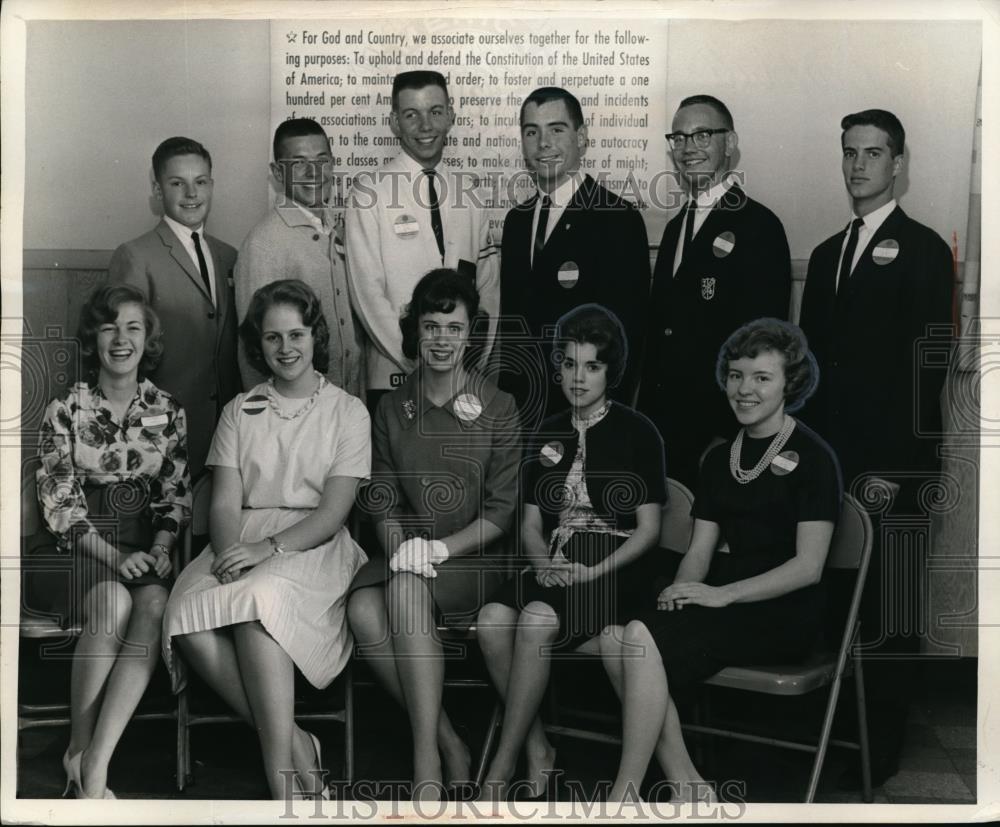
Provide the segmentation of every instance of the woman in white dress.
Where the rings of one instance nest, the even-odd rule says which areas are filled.
[[[326,381],[328,330],[317,296],[300,280],[281,280],[262,287],[254,295],[240,331],[248,360],[271,378],[229,402],[221,416],[206,463],[213,471],[209,546],[179,575],[164,617],[164,650],[178,689],[183,683],[180,659],[172,656],[171,643],[236,713],[258,730],[271,797],[327,795],[314,772],[321,764],[319,741],[294,723],[294,664],[317,689],[327,686],[346,665],[352,643],[345,619],[345,596],[354,574],[367,559],[345,525],[359,481],[370,474],[370,419],[363,402]],[[282,770],[295,767],[294,790],[288,791]]]

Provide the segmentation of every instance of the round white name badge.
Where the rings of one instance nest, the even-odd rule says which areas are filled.
[[[783,452],[778,455],[772,460],[770,469],[776,476],[782,476],[792,472],[796,468],[799,463],[799,456],[797,452],[793,450]]]
[[[579,270],[577,264],[573,261],[567,261],[560,265],[557,275],[559,285],[565,289],[571,289],[577,285],[579,278]]]
[[[264,395],[257,394],[244,399],[240,410],[249,415],[257,415],[266,409],[269,403],[268,398]]]
[[[560,462],[564,454],[564,448],[561,442],[553,441],[543,446],[540,452],[541,463],[547,467],[553,467]]]
[[[872,251],[872,259],[878,265],[886,265],[893,261],[899,254],[899,243],[893,239],[886,239],[878,243]]]
[[[478,397],[473,394],[462,394],[457,396],[453,404],[453,409],[456,415],[460,420],[468,422],[474,421],[481,415],[483,408],[482,404]]]
[[[717,236],[713,241],[713,254],[718,258],[722,258],[728,256],[733,250],[735,246],[735,235],[730,231],[725,231]]]

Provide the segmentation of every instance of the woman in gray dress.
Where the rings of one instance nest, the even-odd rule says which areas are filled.
[[[408,710],[413,736],[414,798],[437,798],[444,777],[453,782],[469,778],[469,753],[442,708],[444,661],[436,624],[467,626],[474,620],[484,597],[502,580],[502,542],[515,512],[517,468],[520,455],[519,422],[514,400],[472,367],[476,358],[469,337],[484,319],[479,312],[479,297],[470,280],[449,269],[437,269],[423,276],[401,321],[404,353],[419,365],[404,384],[381,398],[373,420],[373,475],[361,502],[373,517],[380,550],[356,577],[348,607],[349,620],[362,653],[386,690]]]

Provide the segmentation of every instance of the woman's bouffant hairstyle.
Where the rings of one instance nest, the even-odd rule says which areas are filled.
[[[470,321],[470,338],[463,361],[467,367],[477,362],[486,333],[486,314],[480,310],[480,297],[472,278],[462,275],[450,268],[437,268],[426,273],[415,286],[411,300],[404,310],[399,322],[402,338],[402,352],[408,359],[415,360],[419,357],[419,318],[430,313],[450,313],[460,304],[464,305]]]
[[[101,366],[97,348],[97,337],[100,326],[116,321],[121,305],[131,303],[142,307],[146,337],[144,351],[138,367],[139,377],[144,377],[157,367],[163,352],[160,321],[141,290],[128,284],[116,284],[99,287],[90,297],[82,308],[77,334],[83,358],[84,371],[92,378],[97,374]]]
[[[598,360],[607,364],[607,384],[608,388],[617,386],[623,377],[627,365],[628,355],[627,339],[622,323],[616,315],[602,305],[590,303],[577,307],[565,314],[558,320],[552,357],[557,369],[564,356],[567,342],[595,345]]]
[[[286,279],[272,282],[260,288],[253,294],[246,316],[239,329],[247,360],[259,372],[266,374],[271,372],[264,358],[262,350],[263,320],[268,310],[277,305],[286,305],[294,307],[299,311],[304,325],[311,329],[313,337],[313,367],[321,373],[326,373],[329,363],[329,332],[320,301],[310,287],[299,279]]]
[[[730,335],[720,350],[716,366],[716,377],[719,387],[725,391],[730,362],[742,358],[754,358],[764,352],[771,351],[781,354],[784,360],[785,390],[785,411],[790,413],[800,409],[816,390],[819,382],[819,368],[815,358],[809,349],[805,334],[798,326],[775,318],[760,318],[745,324]]]

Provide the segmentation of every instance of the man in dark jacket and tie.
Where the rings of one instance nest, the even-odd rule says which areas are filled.
[[[560,316],[585,303],[601,304],[620,318],[628,337],[628,367],[611,396],[630,405],[635,390],[650,279],[649,248],[644,222],[636,206],[606,189],[579,169],[589,138],[579,101],[569,91],[552,86],[534,90],[522,104],[520,120],[523,155],[528,168],[534,175],[538,193],[507,212],[503,233],[501,263],[501,386],[515,397],[525,426],[535,427],[543,417],[566,408],[565,397],[553,381],[553,369],[549,359],[552,333]]]
[[[926,544],[892,537],[901,516],[929,536],[930,521],[921,504],[921,488],[933,483],[939,471],[938,449],[942,427],[940,400],[950,343],[953,264],[949,247],[934,231],[907,216],[894,200],[894,184],[904,165],[904,129],[895,115],[885,110],[868,110],[846,116],[841,122],[842,170],[852,206],[852,221],[814,250],[809,262],[800,323],[819,362],[821,386],[801,415],[832,446],[840,459],[847,490],[864,499],[867,480],[886,480],[896,499],[876,527],[872,561],[861,610],[863,653],[872,659],[864,667],[869,703],[873,779],[877,783],[896,773],[907,706],[915,676],[912,670],[920,650],[920,597],[926,574]]]
[[[668,475],[692,487],[696,486],[700,459],[713,440],[731,436],[736,424],[723,392],[716,386],[715,365],[719,349],[730,334],[746,322],[763,316],[788,319],[791,283],[790,253],[784,229],[774,212],[747,196],[731,169],[739,142],[732,116],[723,102],[707,94],[682,99],[667,137],[674,165],[689,194],[685,206],[667,225],[659,248],[647,316],[647,332],[638,408],[655,422],[664,440]]]

